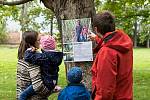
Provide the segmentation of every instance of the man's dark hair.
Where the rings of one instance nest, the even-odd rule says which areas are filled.
[[[115,18],[111,13],[112,12],[106,11],[105,12],[96,14],[93,18],[93,25],[95,28],[96,26],[99,33],[100,31],[100,34],[104,35],[105,33],[115,31],[115,20],[114,22]]]

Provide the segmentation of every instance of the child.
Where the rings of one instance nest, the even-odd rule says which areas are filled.
[[[88,27],[84,25],[80,34],[79,41],[80,42],[86,42],[88,37]]]
[[[42,36],[40,41],[41,43],[41,47],[42,51],[41,53],[37,51],[35,47],[30,48],[25,51],[24,59],[25,61],[31,63],[29,64],[39,65],[41,70],[41,77],[43,81],[44,84],[48,89],[52,93],[53,90],[57,84],[58,79],[58,75],[59,67],[58,67],[61,63],[62,62],[63,54],[64,53],[55,51],[55,49],[56,45],[55,40],[52,36],[46,35],[44,36]],[[36,94],[34,90],[32,85],[31,85],[25,89],[24,92],[21,93],[20,96],[19,100],[27,100],[27,98],[35,94]]]
[[[69,82],[68,86],[67,86],[60,92],[58,96],[58,100],[90,100],[90,94],[86,88],[81,82],[83,77],[82,75],[82,71],[81,68],[77,67],[72,67],[69,71],[67,75],[67,78]]]

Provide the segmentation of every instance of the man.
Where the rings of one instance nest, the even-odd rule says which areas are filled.
[[[93,22],[94,29],[97,35],[91,33],[90,38],[95,40],[99,43],[98,44],[96,48],[97,54],[91,69],[92,73],[92,98],[95,100],[131,100],[133,99],[132,88],[133,83],[132,78],[133,57],[132,41],[131,40],[122,30],[115,30],[115,21],[114,17],[110,12],[106,11],[104,13],[98,14],[94,17]]]
[[[80,34],[82,30],[82,26],[80,22],[80,20],[77,20],[76,26],[75,29],[77,40],[77,42],[80,42]]]

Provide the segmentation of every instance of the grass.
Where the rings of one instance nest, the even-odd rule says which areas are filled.
[[[4,46],[0,46],[0,100],[16,100],[16,71],[17,55],[17,48],[12,47],[8,47],[3,45]],[[66,85],[66,80],[64,64],[62,63],[60,66],[59,76],[59,80],[58,85],[62,87],[65,87]],[[49,100],[56,100],[58,94],[56,93],[52,94],[49,98]]]
[[[15,100],[16,94],[16,72],[17,54],[17,48],[2,46],[0,46],[0,83],[0,100]],[[134,86],[134,100],[149,100],[150,96],[150,71],[150,49],[138,48],[139,49],[134,49]],[[62,65],[60,67],[59,82],[58,84],[63,87],[66,85],[65,72],[64,64],[62,62]],[[57,93],[53,93],[49,98],[49,100],[57,100]]]
[[[0,47],[0,100],[15,100],[16,92],[15,93],[16,85],[16,65],[17,57],[16,59],[17,55],[17,51],[16,47],[15,49],[12,49],[4,47]]]
[[[137,100],[149,100],[150,96],[150,49],[149,49],[137,48],[139,49],[134,49],[134,99]]]
[[[134,56],[134,69],[142,69],[144,70],[147,69],[145,70],[149,69],[150,71],[150,49],[136,48],[138,49],[135,49],[133,54]]]

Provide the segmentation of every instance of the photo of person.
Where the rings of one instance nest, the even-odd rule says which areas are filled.
[[[70,43],[66,44],[63,44],[64,50],[64,52],[73,52],[73,45]]]
[[[64,57],[63,55],[64,61],[73,61],[73,53],[64,53]]]
[[[84,42],[88,41],[88,31],[89,33],[88,28],[86,25],[84,25],[81,32],[79,36],[79,38],[78,42]]]
[[[63,43],[78,42],[84,42],[88,41],[87,37],[89,30],[92,30],[91,25],[91,18],[81,18],[83,19],[78,19],[66,20],[62,20],[62,27],[63,39]]]
[[[80,35],[82,31],[82,27],[83,28],[81,24],[80,20],[77,20],[76,24],[75,29],[77,40],[75,41],[80,42]]]

